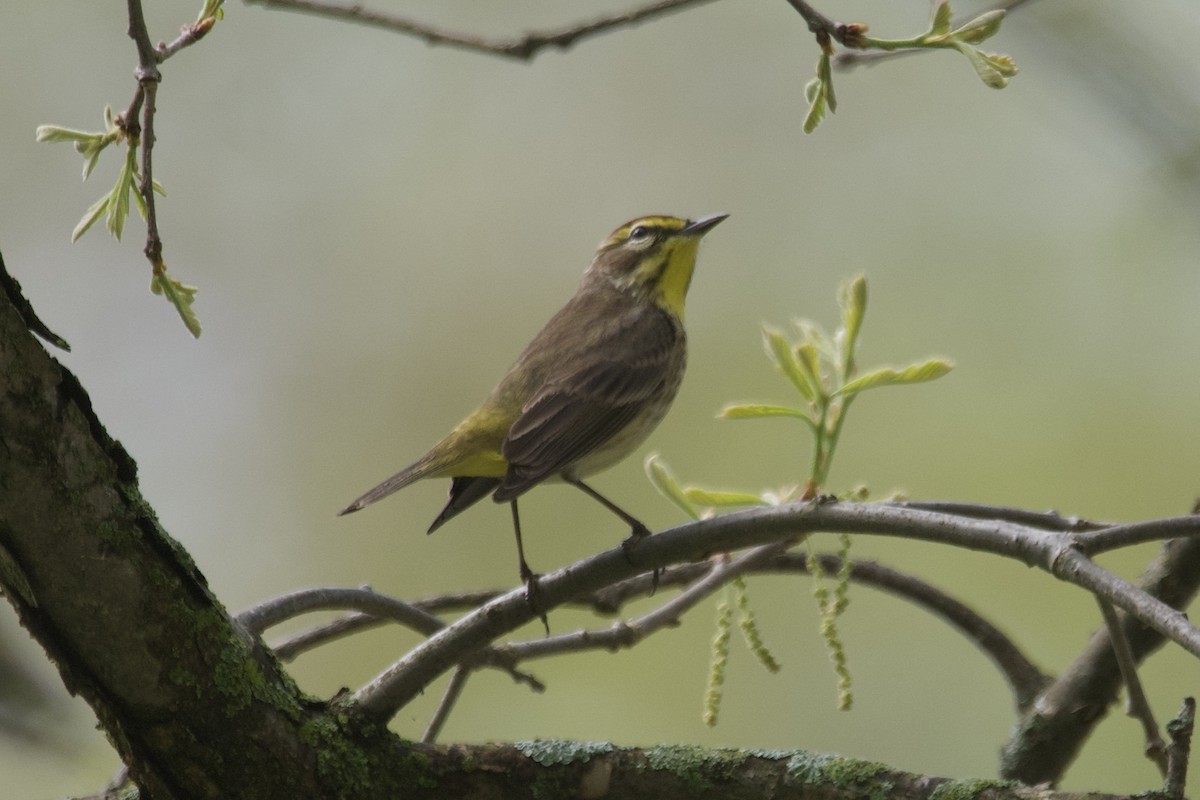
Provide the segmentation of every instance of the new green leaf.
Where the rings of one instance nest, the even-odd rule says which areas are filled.
[[[917,383],[938,379],[952,370],[953,364],[947,360],[939,359],[932,359],[923,363],[911,365],[900,370],[889,368],[882,368],[863,375],[845,384],[835,392],[835,396],[849,397],[869,389],[892,385]]]
[[[931,14],[931,20],[929,34],[936,36],[942,36],[949,33],[952,15],[951,9],[947,0],[937,0],[933,6]]]
[[[817,76],[808,83],[805,88],[805,94],[810,107],[807,115],[803,124],[804,133],[812,133],[824,118],[827,108],[830,114],[836,112],[837,103],[833,88],[829,54],[823,52],[818,62]]]
[[[773,417],[786,417],[799,418],[813,427],[816,423],[805,410],[786,406],[763,404],[746,403],[727,406],[718,414],[718,418],[731,420]]]
[[[170,277],[165,271],[153,275],[150,288],[153,293],[165,296],[175,307],[180,317],[191,334],[197,339],[201,333],[201,325],[192,307],[198,290],[197,287],[184,284]]]
[[[700,518],[699,511],[689,500],[675,477],[657,454],[649,454],[645,460],[644,469],[648,477],[659,492],[693,519]]]
[[[813,384],[793,352],[791,345],[782,332],[774,328],[763,326],[764,343],[768,352],[780,370],[796,387],[806,399],[811,401],[817,396],[817,387]]]
[[[727,507],[756,506],[767,505],[766,501],[759,495],[741,492],[710,490],[690,487],[684,490],[687,500],[700,506],[717,507]]]

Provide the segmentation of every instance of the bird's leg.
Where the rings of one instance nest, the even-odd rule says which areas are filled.
[[[622,542],[622,548],[631,564],[632,560],[631,553],[636,544],[651,534],[650,530],[640,521],[576,477],[569,477],[564,475],[564,480],[580,489],[593,498],[630,525],[632,534]],[[655,569],[652,574],[652,582],[651,595],[656,591],[659,581],[660,569]]]
[[[517,502],[514,498],[510,504],[519,561],[519,570],[520,576],[525,585],[526,600],[531,609],[542,620],[547,636],[550,632],[546,613],[541,607],[539,598],[538,579],[540,575],[532,571],[528,565],[524,554]]]
[[[578,478],[564,476],[564,480],[580,489],[593,498],[619,517],[631,527],[630,545],[651,534],[650,530],[640,521],[592,488]]]

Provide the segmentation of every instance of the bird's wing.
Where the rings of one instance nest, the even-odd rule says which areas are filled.
[[[682,332],[665,313],[644,312],[613,326],[574,359],[565,359],[549,368],[540,388],[534,392],[510,428],[501,450],[510,467],[494,497],[498,501],[511,500],[549,476],[563,471],[614,437],[651,405],[660,401],[666,383],[678,382],[680,367],[672,361],[683,358],[677,344]]]

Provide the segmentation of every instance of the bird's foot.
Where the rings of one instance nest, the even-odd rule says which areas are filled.
[[[539,580],[542,576],[526,568],[522,572],[521,576],[525,586],[525,600],[531,611],[541,620],[547,636],[551,635],[547,615],[542,601]]]
[[[643,523],[637,522],[631,528],[630,536],[623,540],[621,546],[627,560],[632,566],[633,564],[632,552],[641,541],[652,534]],[[650,596],[652,596],[657,592],[661,570],[657,568],[652,571]]]

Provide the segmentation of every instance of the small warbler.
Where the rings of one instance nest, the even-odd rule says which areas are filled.
[[[692,221],[670,216],[642,216],[619,226],[600,246],[572,298],[536,335],[484,402],[423,457],[352,502],[339,515],[355,512],[422,478],[451,478],[448,502],[429,528],[429,534],[485,496],[510,504],[522,579],[532,593],[536,576],[525,561],[516,499],[543,480],[558,478],[581,489],[631,526],[630,545],[649,533],[646,526],[583,482],[582,478],[616,463],[636,449],[664,417],[681,384],[686,362],[684,300],[692,277],[700,238],[729,215],[715,214]]]

